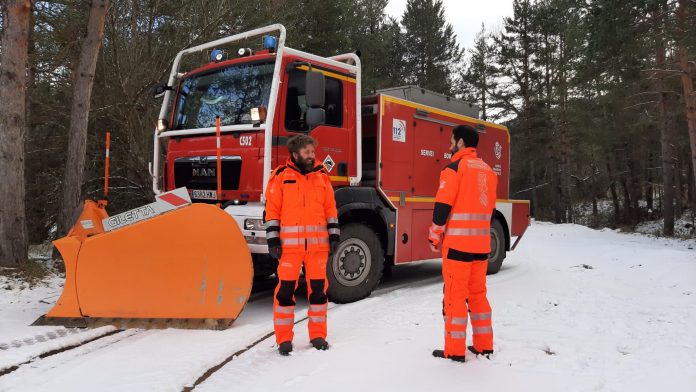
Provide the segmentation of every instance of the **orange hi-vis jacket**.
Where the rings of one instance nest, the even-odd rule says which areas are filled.
[[[496,201],[497,175],[484,161],[477,157],[476,148],[464,148],[452,156],[452,163],[441,172],[439,188],[436,197],[436,203],[433,215],[433,221],[429,234],[429,240],[435,245],[440,243],[444,232],[444,247],[465,255],[463,260],[468,261],[478,258],[467,259],[466,255],[479,255],[487,257],[491,250],[490,245],[490,223]]]
[[[328,174],[322,165],[318,165],[310,172],[303,174],[289,158],[286,164],[275,169],[269,180],[265,196],[266,200],[265,215],[267,238],[269,245],[279,236],[283,252],[329,251],[329,234],[340,235],[334,194]]]

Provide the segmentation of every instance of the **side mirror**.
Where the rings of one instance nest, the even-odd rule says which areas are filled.
[[[306,114],[306,120],[309,130],[311,130],[319,125],[325,124],[326,115],[324,107],[325,105],[325,77],[323,73],[316,71],[309,70],[306,75],[305,94],[305,98],[308,108]]]
[[[173,90],[171,86],[169,86],[165,83],[162,83],[157,85],[152,89],[153,97],[155,98],[159,98],[163,96],[164,96],[165,92],[169,90]]]
[[[324,108],[311,108],[311,107],[307,109],[306,116],[306,123],[310,131],[320,125],[325,124],[326,120],[326,116]]]

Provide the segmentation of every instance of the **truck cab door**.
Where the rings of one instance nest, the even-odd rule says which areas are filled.
[[[334,185],[347,185],[349,176],[356,176],[355,147],[355,98],[356,88],[355,79],[351,76],[327,70],[318,65],[312,67],[312,72],[324,75],[324,104],[319,106],[317,102],[308,102],[307,88],[312,82],[308,80],[309,67],[304,63],[291,63],[287,70],[282,106],[283,119],[276,152],[278,161],[280,164],[289,156],[285,147],[288,138],[301,133],[308,134],[316,139],[318,143],[316,163],[324,163]],[[312,110],[319,108],[323,109],[323,123],[312,124],[316,117]]]

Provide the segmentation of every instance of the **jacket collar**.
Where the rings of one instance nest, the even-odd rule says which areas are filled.
[[[472,158],[477,158],[476,148],[471,147],[467,147],[460,150],[455,154],[452,156],[451,161],[454,162],[461,159],[465,157]]]

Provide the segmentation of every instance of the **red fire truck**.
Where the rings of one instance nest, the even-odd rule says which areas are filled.
[[[499,175],[496,210],[492,219],[489,273],[497,273],[508,251],[514,249],[529,224],[529,201],[509,200],[510,136],[506,127],[479,120],[477,107],[449,97],[415,87],[398,87],[362,97],[360,57],[353,53],[329,57],[320,57],[285,46],[286,31],[282,25],[272,25],[183,50],[175,58],[168,81],[157,89],[164,98],[154,136],[154,157],[150,167],[155,194],[186,186],[193,202],[221,202],[224,209],[237,221],[253,254],[256,274],[268,276],[274,272],[275,265],[268,255],[263,221],[264,191],[272,169],[287,160],[287,138],[300,133],[309,134],[318,140],[317,161],[323,162],[333,182],[341,227],[341,241],[338,251],[328,263],[329,295],[334,302],[350,302],[367,297],[377,285],[384,271],[395,265],[439,258],[429,247],[427,238],[440,171],[449,163],[451,127],[468,123],[480,132],[479,154]],[[246,42],[255,37],[261,38],[262,44],[257,48],[241,47],[233,57],[218,48]],[[196,54],[209,58],[203,66],[181,71],[183,57]],[[220,159],[221,192],[217,192],[218,155]],[[221,137],[218,146],[216,120],[219,116]]]

